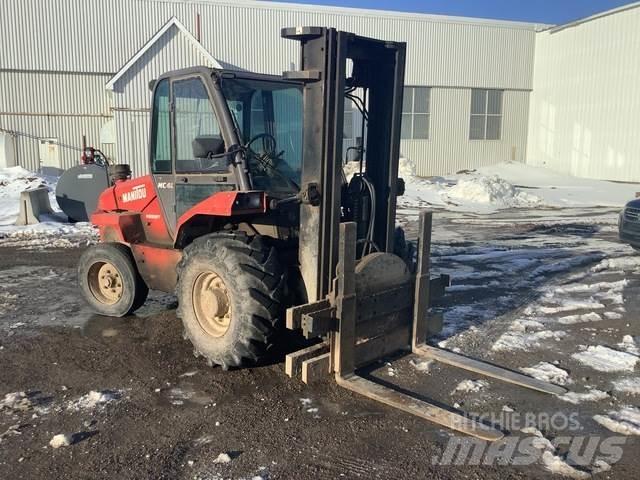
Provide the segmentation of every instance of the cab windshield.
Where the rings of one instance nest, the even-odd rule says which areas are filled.
[[[272,194],[290,195],[299,191],[302,163],[302,145],[303,139],[302,128],[303,114],[302,87],[292,84],[234,78],[230,79],[224,78],[221,83],[222,89],[235,124],[240,140],[246,148],[246,157],[254,189],[263,190]]]

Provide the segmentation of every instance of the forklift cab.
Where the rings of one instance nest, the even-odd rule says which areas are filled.
[[[149,152],[152,174],[169,229],[175,234],[175,226],[181,216],[192,207],[218,192],[229,191],[263,191],[276,198],[292,196],[298,192],[302,165],[302,83],[272,76],[197,67],[168,73],[153,83],[153,103]]]

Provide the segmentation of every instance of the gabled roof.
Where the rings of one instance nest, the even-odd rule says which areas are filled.
[[[211,64],[215,68],[223,68],[221,64],[210,54],[182,23],[173,15],[147,42],[135,55],[131,57],[119,71],[106,83],[106,90],[113,90],[116,83],[159,39],[173,26],[179,29],[185,37]]]

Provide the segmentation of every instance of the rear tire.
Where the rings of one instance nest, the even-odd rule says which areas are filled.
[[[78,280],[83,297],[96,312],[106,316],[121,317],[132,313],[143,305],[148,295],[148,288],[138,271],[131,253],[127,246],[117,243],[99,243],[86,249],[81,256],[78,267]]]
[[[179,300],[178,315],[182,320],[186,336],[194,346],[196,355],[203,355],[211,365],[216,364],[226,369],[240,366],[250,361],[254,362],[265,356],[276,340],[276,334],[281,328],[284,296],[285,276],[274,248],[268,246],[261,236],[250,237],[242,233],[215,233],[198,238],[184,250],[182,259],[178,267],[178,278],[177,295]]]

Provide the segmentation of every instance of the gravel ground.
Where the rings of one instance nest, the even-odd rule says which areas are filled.
[[[11,392],[26,392],[22,404],[0,407],[0,479],[71,478],[152,479],[285,478],[307,479],[328,478],[492,478],[552,478],[540,461],[530,465],[435,465],[452,434],[426,422],[345,391],[328,379],[310,387],[286,377],[280,357],[260,367],[225,372],[194,357],[176,317],[174,297],[155,293],[137,315],[118,320],[93,315],[81,301],[75,283],[75,266],[82,248],[25,250],[16,245],[0,248],[0,400]],[[433,400],[471,412],[498,414],[508,408],[520,412],[577,414],[583,429],[579,435],[614,435],[592,420],[595,415],[640,403],[633,395],[611,393],[612,376],[577,363],[569,356],[583,345],[616,345],[624,335],[639,336],[637,291],[640,287],[640,272],[613,269],[598,274],[598,282],[628,280],[622,293],[626,310],[620,317],[587,324],[561,325],[566,336],[523,351],[495,350],[493,346],[530,305],[537,305],[546,287],[585,284],[591,268],[612,255],[634,258],[616,242],[609,211],[536,212],[518,211],[486,217],[441,214],[434,225],[434,271],[454,274],[454,285],[461,285],[437,306],[445,315],[445,333],[434,341],[515,369],[551,360],[571,373],[571,390],[583,392],[588,386],[607,392],[607,399],[574,405],[556,398],[490,381],[478,391],[454,391],[461,381],[479,378],[448,366],[432,365],[428,373],[419,370],[412,355],[388,359],[373,366],[367,374]],[[595,474],[597,478],[636,478],[640,463],[640,443],[637,436],[625,436],[624,455],[608,472]],[[526,245],[522,257],[539,261],[522,269],[499,254]],[[72,445],[55,449],[48,445],[54,434],[70,434]],[[533,276],[536,267],[563,264],[566,269],[545,268]],[[542,429],[548,439],[566,432]],[[407,218],[409,232],[413,231],[412,217]],[[592,465],[580,469],[593,472]]]

